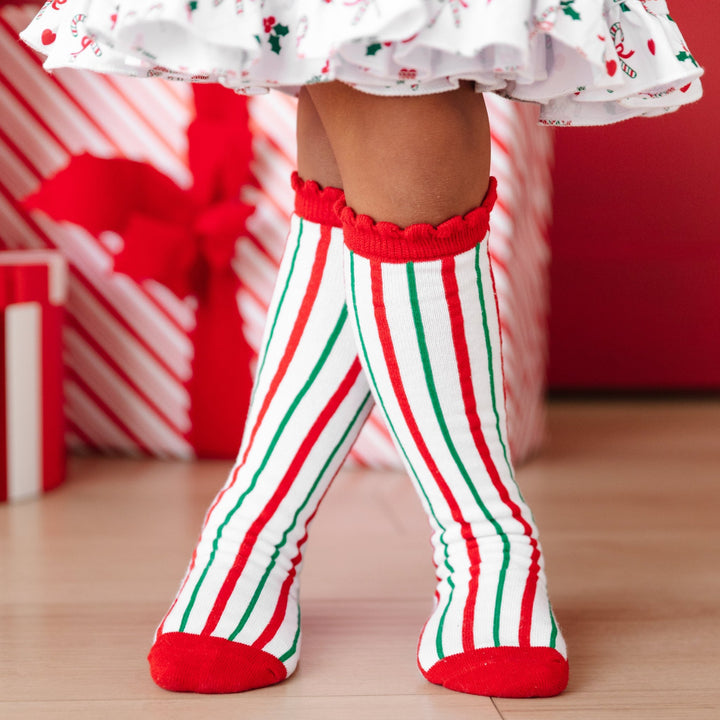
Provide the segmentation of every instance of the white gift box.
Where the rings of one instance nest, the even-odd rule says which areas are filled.
[[[63,309],[67,293],[67,268],[64,258],[56,251],[0,251],[0,365],[2,369],[0,410],[0,501],[16,501],[38,496],[58,486],[63,481],[65,468],[64,419],[62,400],[62,331]]]

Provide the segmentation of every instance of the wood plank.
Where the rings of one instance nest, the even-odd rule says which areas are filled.
[[[703,720],[720,717],[720,575],[718,567],[720,487],[720,400],[604,402],[554,401],[550,409],[550,440],[542,455],[518,471],[519,482],[541,528],[553,602],[570,647],[571,679],[568,691],[557,699],[511,700],[465,696],[428,684],[415,667],[416,638],[431,608],[433,583],[428,524],[408,479],[400,473],[341,472],[313,526],[303,576],[303,650],[299,672],[284,684],[242,695],[223,697],[177,695],[157,689],[149,679],[145,657],[157,623],[172,598],[194,544],[207,505],[226,478],[228,462],[184,463],[85,457],[72,459],[68,483],[40,500],[0,507],[0,718],[229,717],[320,718],[343,716],[355,718],[542,718]]]

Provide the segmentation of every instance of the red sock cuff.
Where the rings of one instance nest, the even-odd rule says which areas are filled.
[[[295,213],[300,217],[308,221],[323,225],[329,225],[335,227],[341,227],[341,223],[335,209],[336,204],[344,198],[343,190],[333,187],[321,188],[317,182],[311,180],[303,181],[295,171],[291,177],[292,188],[295,192]]]
[[[496,199],[496,179],[491,177],[488,191],[482,204],[463,216],[456,216],[436,226],[428,224],[415,224],[403,229],[390,222],[376,222],[367,215],[358,215],[344,203],[344,197],[337,203],[336,212],[342,222],[345,243],[350,250],[365,258],[394,263],[437,260],[449,256],[454,256],[474,248],[485,236],[489,227],[489,216]]]

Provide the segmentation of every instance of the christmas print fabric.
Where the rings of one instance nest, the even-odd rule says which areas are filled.
[[[479,91],[493,91],[510,98],[540,103],[542,123],[557,125],[600,125],[636,116],[661,114],[698,99],[702,91],[698,79],[702,73],[662,0],[308,0],[161,0],[151,3],[127,0],[48,0],[21,37],[47,56],[46,69],[68,66],[145,77],[159,76],[194,82],[216,82],[250,94],[276,87],[294,93],[302,85],[339,79],[364,91],[384,95],[409,95],[450,90],[462,79],[474,81]]]

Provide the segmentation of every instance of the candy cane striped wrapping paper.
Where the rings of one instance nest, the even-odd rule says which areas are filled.
[[[96,239],[77,226],[53,222],[40,213],[26,213],[20,201],[67,164],[72,156],[87,152],[99,157],[125,157],[150,163],[184,188],[191,182],[186,156],[186,129],[193,116],[191,89],[184,84],[99,75],[67,69],[46,75],[37,56],[16,40],[17,31],[25,26],[37,8],[20,5],[0,8],[0,246],[10,248],[58,248],[70,262],[70,286],[64,342],[67,442],[71,448],[184,458],[195,457],[187,438],[189,399],[186,387],[194,351],[188,336],[194,324],[193,303],[181,301],[157,283],[137,284],[127,277],[110,272],[112,251],[121,240],[109,233]],[[535,110],[490,97],[488,102],[493,130],[493,171],[500,183],[500,201],[494,214],[492,245],[504,338],[511,446],[517,461],[538,447],[542,437],[546,346],[547,268],[549,256],[545,235],[550,209],[549,174],[552,149],[549,131],[535,126]],[[248,224],[248,235],[239,241],[234,267],[242,283],[238,298],[249,344],[257,351],[293,203],[289,180],[295,157],[294,99],[275,93],[250,100],[255,156],[253,170],[259,187],[246,189],[256,209]],[[351,455],[355,463],[376,467],[399,467],[399,462],[380,417],[373,413]]]
[[[53,222],[40,213],[26,213],[20,202],[70,161],[70,157],[87,152],[99,157],[125,157],[151,163],[183,187],[191,182],[186,160],[186,129],[191,117],[190,89],[159,83],[148,83],[72,71],[46,75],[34,53],[17,41],[16,34],[28,22],[35,9],[32,5],[3,7],[0,16],[0,237],[5,248],[58,248],[70,263],[70,280],[63,354],[66,366],[65,407],[68,429],[67,441],[70,447],[174,457],[193,457],[192,449],[186,440],[189,401],[185,384],[190,372],[192,347],[187,335],[194,322],[192,309],[159,286],[141,287],[128,278],[110,273],[113,237],[94,238],[77,226]]]

